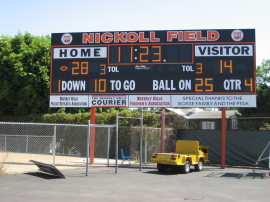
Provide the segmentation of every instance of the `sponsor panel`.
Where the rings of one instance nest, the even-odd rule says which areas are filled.
[[[128,97],[125,95],[121,96],[117,96],[103,95],[105,96],[99,95],[92,95],[94,96],[89,96],[89,106],[92,107],[128,107]]]
[[[220,108],[225,107],[229,108],[234,107],[245,107],[249,108],[252,107],[256,107],[256,95],[172,95],[172,107],[197,107],[216,108]]]
[[[89,103],[88,96],[86,95],[51,95],[50,98],[50,107],[85,107],[89,107]]]
[[[171,100],[170,95],[130,95],[129,98],[129,107],[135,108],[138,107],[157,107],[170,107],[171,105]]]

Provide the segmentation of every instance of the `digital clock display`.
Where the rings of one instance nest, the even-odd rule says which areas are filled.
[[[115,32],[58,33],[52,34],[51,63],[51,95],[160,95],[215,95],[228,94],[245,95],[256,94],[255,61],[255,29],[249,29],[235,30],[231,29],[223,30],[187,30],[165,31],[137,31]]]
[[[179,44],[171,45],[173,44],[160,45],[158,44],[154,45],[150,45],[147,44],[143,45],[110,46],[109,49],[109,65],[121,65],[128,64],[126,65],[135,64],[192,64],[192,44],[177,45]]]

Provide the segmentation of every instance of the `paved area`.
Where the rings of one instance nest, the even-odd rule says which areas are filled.
[[[85,170],[83,169],[62,171],[67,177],[67,179],[53,177],[38,172],[34,172],[12,175],[0,176],[0,201],[63,201],[67,202],[72,201],[96,201],[100,202],[105,201],[148,201],[160,201],[164,202],[175,201],[214,201],[212,202],[244,201],[265,202],[270,200],[270,191],[269,193],[270,181],[269,170],[264,169],[242,168],[230,168],[222,169],[212,166],[205,166],[203,171],[199,172],[192,171],[190,174],[180,174],[171,172],[167,172],[160,174],[153,166],[145,168],[140,172],[138,168],[128,167],[120,167],[115,175],[115,167],[89,167],[89,175],[85,177]]]

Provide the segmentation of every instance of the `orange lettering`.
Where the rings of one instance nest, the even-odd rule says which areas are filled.
[[[144,34],[146,33],[143,32],[139,32],[139,41],[142,42],[149,42],[149,38],[145,38]]]
[[[177,38],[177,32],[175,31],[170,31],[168,32],[167,33],[167,40],[168,42],[172,42],[173,38]]]
[[[214,31],[208,31],[207,33],[207,37],[208,41],[214,41],[218,40],[220,36],[219,33],[220,32]]]
[[[127,42],[124,36],[126,35],[126,32],[122,32],[120,33],[115,33],[114,36],[114,42],[116,43],[123,42],[121,43]]]
[[[96,33],[95,36],[96,40],[95,38],[95,43],[100,43],[100,33]]]
[[[196,39],[196,31],[186,31],[185,34],[185,41],[195,41]]]
[[[109,43],[113,41],[113,37],[112,39],[113,35],[110,33],[105,33],[103,34],[102,34],[101,38],[102,42],[107,43]]]
[[[178,34],[178,41],[183,41],[183,31],[179,31]]]
[[[83,37],[82,35],[83,39],[82,42],[85,43],[94,43],[94,34],[93,33],[87,34],[88,33],[83,33]]]
[[[206,41],[206,37],[202,37],[202,33],[203,32],[199,31],[197,33],[197,41]]]
[[[127,41],[130,42],[134,42],[138,41],[138,37],[139,38],[137,33],[135,32],[129,32],[126,36]]]
[[[150,42],[160,42],[160,39],[159,38],[155,38],[155,32],[150,32]]]

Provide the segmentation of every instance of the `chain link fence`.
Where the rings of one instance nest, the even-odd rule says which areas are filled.
[[[118,152],[116,149],[116,125],[91,125],[91,128],[94,128],[95,144],[87,148],[88,136],[89,132],[88,125],[60,124],[24,123],[0,122],[0,174],[11,173],[15,173],[36,171],[38,169],[28,160],[34,160],[49,164],[53,164],[60,169],[70,169],[85,168],[88,159],[87,152],[92,149],[94,153],[95,158],[93,162],[95,165],[116,166],[116,152],[119,154],[119,165],[128,163],[121,161],[121,156],[120,149],[123,149],[125,154],[132,156],[132,164],[136,166],[140,163],[140,153],[142,150],[142,163],[146,164],[150,162],[151,154],[160,150],[160,139],[161,129],[144,127],[142,132],[140,127],[118,127]],[[166,152],[170,152],[175,150],[175,146],[176,132],[172,129],[166,128]],[[252,124],[253,119],[244,119],[240,119],[242,126],[245,120],[246,125],[256,126],[256,130],[263,125],[269,130],[268,125],[270,119],[256,119],[259,124]],[[141,146],[141,134],[143,133],[142,142]],[[241,131],[239,128],[237,131]],[[265,147],[263,145],[259,147]]]
[[[116,152],[116,128],[105,128],[99,125],[91,125],[91,128],[95,128],[96,137],[95,138],[95,164],[105,164],[108,166],[115,166]],[[125,155],[132,156],[133,165],[138,165],[140,162],[140,142],[142,131],[141,127],[125,127],[121,126],[123,127],[118,127],[118,157],[120,161],[120,165],[122,164],[126,164],[129,162],[123,162],[121,155],[120,149],[123,149]],[[150,163],[151,154],[160,151],[160,140],[161,128],[156,128],[147,127],[143,128],[142,147],[142,162],[145,164]],[[173,129],[166,129],[166,149],[169,153],[175,146],[175,142],[176,136]]]
[[[122,148],[127,154],[132,156],[134,161],[139,161],[140,149],[141,128],[139,127],[119,127],[119,139],[118,137],[119,145],[119,149]],[[160,141],[161,129],[159,128],[145,127],[143,130],[142,153],[142,159],[144,163],[148,163],[150,162],[151,154],[159,151],[160,149]],[[171,152],[173,148],[174,150],[175,145],[175,141],[176,137],[173,129],[166,129],[166,151]],[[114,148],[114,146],[116,144],[112,144]]]
[[[91,150],[94,151],[94,165],[112,166],[116,166],[116,129],[115,125],[91,125],[91,131],[96,131],[91,133],[94,137],[95,142],[94,145],[87,145],[89,132],[88,125],[60,124],[24,123],[0,122],[0,174],[18,173],[36,171],[38,168],[28,161],[33,160],[55,165],[59,170],[85,168],[88,162],[88,150],[91,158]],[[119,127],[118,134],[118,154],[122,148],[126,155],[132,155],[132,164],[135,166],[139,164],[140,154],[140,149],[141,127]],[[150,163],[151,153],[160,151],[159,150],[161,128],[143,128],[142,155],[142,163]],[[166,150],[171,152],[174,148],[176,137],[172,129],[167,129],[166,134]],[[121,155],[118,155],[119,161],[119,165],[124,164],[128,162],[122,162]]]
[[[16,173],[28,171],[35,171],[36,167],[28,160],[34,160],[49,164],[52,164],[56,166],[69,168],[74,167],[81,167],[83,163],[77,163],[78,158],[85,157],[86,149],[87,125],[76,125],[54,124],[28,123],[18,123],[0,122],[0,149],[1,157],[0,155],[1,173]]]

